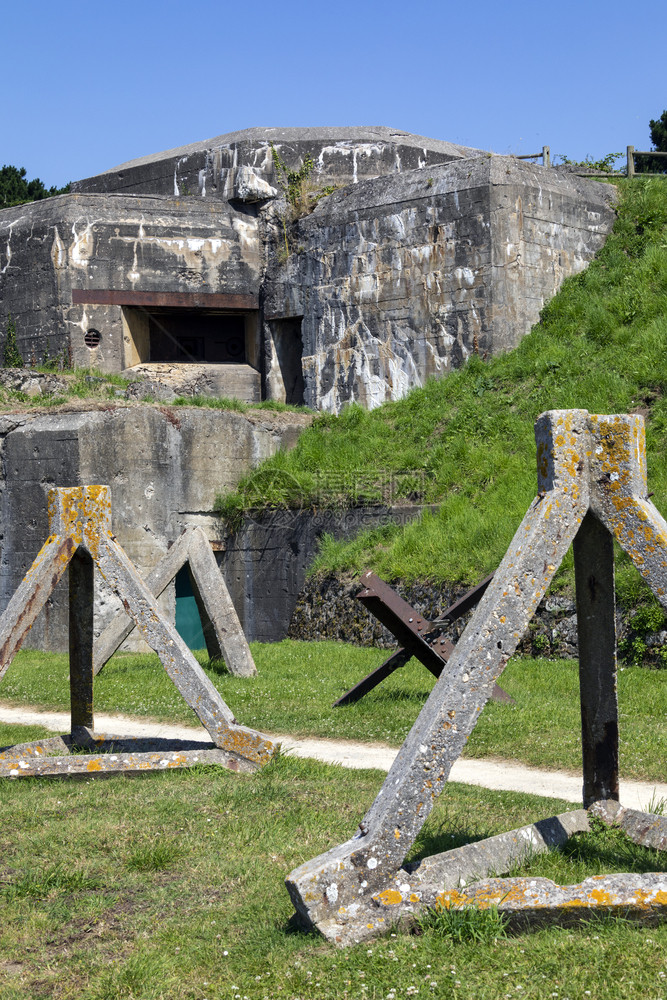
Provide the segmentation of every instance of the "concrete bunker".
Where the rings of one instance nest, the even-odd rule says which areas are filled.
[[[336,412],[352,400],[373,408],[461,365],[473,353],[486,356],[513,348],[530,329],[565,277],[582,270],[601,246],[613,222],[613,188],[554,169],[384,127],[250,129],[146,157],[74,183],[69,194],[0,211],[0,331],[5,331],[10,313],[24,360],[68,357],[74,365],[111,372],[132,371],[149,379],[166,380],[169,366],[186,379],[189,365],[205,366],[206,376],[178,393],[234,396],[250,402],[265,398]],[[311,164],[309,204],[300,210],[291,202],[276,171],[273,151],[289,171]]]

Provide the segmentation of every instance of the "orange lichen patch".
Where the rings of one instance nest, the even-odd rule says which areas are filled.
[[[603,890],[594,889],[589,894],[589,902],[598,905],[611,905],[617,901],[617,896]]]
[[[102,767],[100,760],[98,758],[94,758],[88,762],[86,766],[86,770],[90,772],[101,771]]]
[[[401,836],[400,830],[397,827],[394,831],[394,838],[397,840],[399,840]]]
[[[85,544],[93,556],[97,556],[101,537],[109,535],[111,531],[111,499],[109,487],[100,485],[91,485],[82,487],[56,488],[49,491],[47,503],[50,529],[58,534],[71,537],[77,545]]]
[[[385,889],[374,897],[372,897],[382,905],[399,905],[403,900],[402,894],[398,890],[392,889]]]
[[[182,754],[175,754],[172,760],[168,761],[167,767],[172,768],[176,768],[185,766],[186,762],[186,757]]]
[[[275,749],[272,743],[263,739],[257,734],[230,727],[222,732],[216,740],[217,745],[226,750],[237,754],[245,758],[256,762],[262,765],[269,762]]]

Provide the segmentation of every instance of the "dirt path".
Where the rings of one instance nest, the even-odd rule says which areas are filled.
[[[455,763],[451,773],[451,780],[492,789],[523,792],[541,796],[559,798],[575,803],[581,803],[582,779],[580,775],[529,768],[518,763],[488,758],[479,760],[461,759]],[[370,744],[315,738],[296,739],[284,734],[266,734],[296,756],[316,759],[354,769],[366,768],[389,769],[397,753],[396,749],[380,744]],[[129,736],[149,736],[210,742],[207,732],[202,728],[154,722],[120,715],[95,714],[96,731]],[[69,712],[49,712],[4,705],[0,705],[0,722],[27,725],[39,725],[57,732],[68,732],[70,724]],[[621,782],[621,802],[628,807],[645,809],[651,800],[667,799],[667,784],[627,780]]]

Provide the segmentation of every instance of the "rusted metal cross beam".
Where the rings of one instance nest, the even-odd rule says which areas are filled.
[[[404,666],[414,655],[435,677],[439,677],[454,649],[454,644],[441,635],[447,624],[458,619],[479,602],[493,578],[491,574],[444,611],[441,617],[433,622],[428,621],[406,602],[386,583],[370,571],[362,576],[364,585],[356,597],[402,644],[382,665],[370,673],[337,700],[332,707],[337,707],[358,701],[395,671]],[[513,700],[496,684],[491,698],[506,702]]]

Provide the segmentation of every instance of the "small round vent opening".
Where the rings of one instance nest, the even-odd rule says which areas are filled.
[[[101,333],[95,329],[89,329],[85,335],[84,340],[86,347],[92,350],[98,347],[101,341]]]

